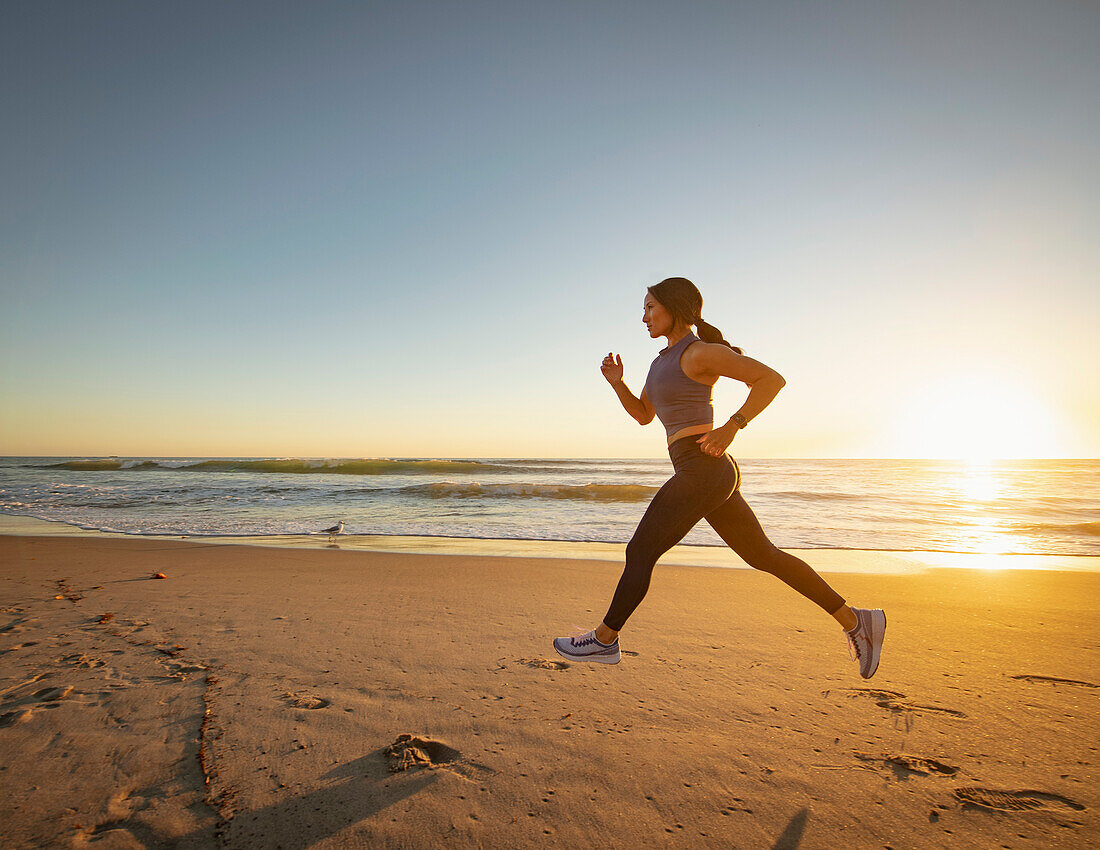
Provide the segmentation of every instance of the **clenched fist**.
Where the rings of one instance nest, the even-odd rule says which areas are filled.
[[[606,380],[613,385],[622,380],[624,372],[621,358],[617,355],[610,353],[603,360],[601,366],[601,371]]]

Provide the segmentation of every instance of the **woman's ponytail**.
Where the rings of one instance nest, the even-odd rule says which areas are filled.
[[[698,331],[698,336],[702,341],[710,343],[717,343],[726,345],[739,354],[743,354],[742,349],[733,345],[726,340],[720,330],[699,318],[694,323]]]
[[[675,277],[666,279],[648,288],[649,293],[668,310],[675,320],[687,325],[697,327],[699,337],[703,342],[725,344],[739,354],[743,354],[742,349],[729,343],[718,329],[701,319],[702,297],[695,285],[687,278]]]

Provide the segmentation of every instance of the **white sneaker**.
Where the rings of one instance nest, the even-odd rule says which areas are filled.
[[[862,609],[852,608],[858,619],[857,626],[850,632],[845,632],[849,642],[849,651],[860,662],[860,675],[867,680],[874,675],[879,665],[881,648],[886,628],[886,616],[882,609]]]
[[[610,645],[600,643],[596,638],[594,629],[589,631],[569,637],[563,637],[555,638],[553,642],[554,647],[558,654],[567,659],[577,661],[590,661],[611,664],[620,663],[621,657],[618,638]]]

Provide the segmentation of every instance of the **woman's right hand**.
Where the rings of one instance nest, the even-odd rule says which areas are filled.
[[[621,358],[617,355],[609,353],[604,359],[601,365],[601,371],[606,380],[613,385],[622,381],[624,372]]]

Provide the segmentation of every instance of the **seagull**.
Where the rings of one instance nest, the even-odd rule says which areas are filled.
[[[329,535],[329,542],[332,543],[337,535],[343,534],[344,530],[344,521],[340,520],[335,526],[323,530],[318,533],[325,533]]]

